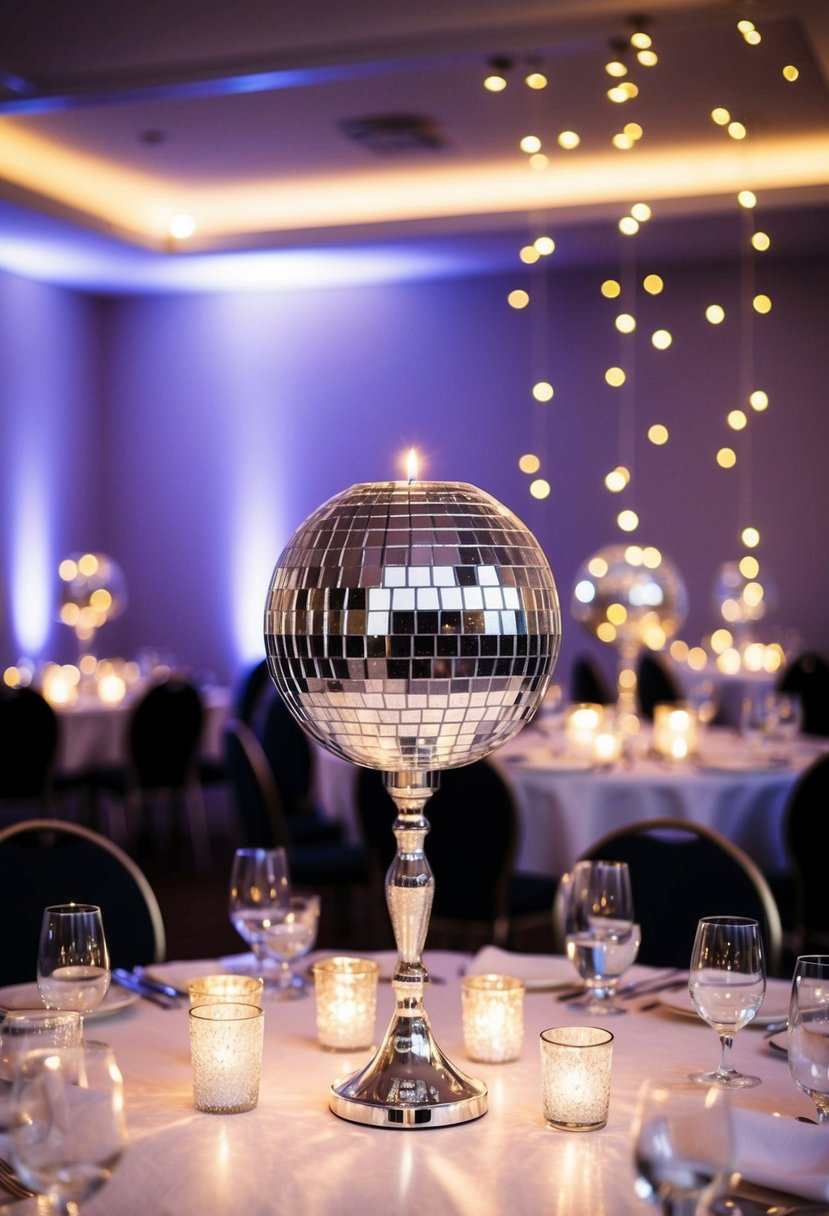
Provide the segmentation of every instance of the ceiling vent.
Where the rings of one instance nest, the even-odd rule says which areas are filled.
[[[424,151],[437,151],[446,146],[446,142],[433,119],[417,114],[391,114],[345,119],[339,124],[347,137],[378,156],[395,156]]]

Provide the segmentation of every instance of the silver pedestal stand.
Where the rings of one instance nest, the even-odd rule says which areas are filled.
[[[400,813],[392,827],[399,848],[386,876],[386,897],[399,956],[392,983],[397,1005],[384,1039],[371,1061],[353,1076],[332,1086],[329,1106],[334,1113],[347,1120],[379,1126],[406,1128],[422,1128],[462,1123],[479,1117],[487,1111],[487,1088],[481,1081],[466,1076],[447,1060],[435,1041],[423,1003],[424,990],[430,979],[422,961],[433,897],[434,879],[422,847],[430,826],[422,811],[438,783],[438,774],[429,772],[384,773],[384,782]]]

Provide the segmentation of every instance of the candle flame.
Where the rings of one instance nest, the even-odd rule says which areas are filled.
[[[418,457],[415,449],[411,448],[408,453],[407,458],[407,478],[409,482],[416,480],[418,476]]]

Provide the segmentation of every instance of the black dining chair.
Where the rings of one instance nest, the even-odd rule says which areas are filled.
[[[675,704],[683,701],[684,697],[680,684],[669,670],[663,657],[649,651],[643,651],[637,663],[637,700],[640,712],[647,719],[653,719],[655,706],[662,703]]]
[[[276,690],[269,672],[267,660],[262,659],[244,670],[234,692],[233,705],[233,718],[251,727],[261,740],[266,713]]]
[[[225,756],[229,782],[237,815],[239,847],[285,848],[288,854],[292,883],[305,889],[339,894],[343,903],[348,903],[355,888],[365,886],[368,878],[368,865],[365,851],[361,846],[338,839],[304,842],[296,840],[291,835],[277,784],[267,757],[253,730],[245,723],[233,720],[225,726]]]
[[[784,815],[783,832],[794,883],[796,953],[829,953],[829,901],[827,897],[826,859],[829,854],[829,752],[816,759],[800,777],[789,794]]]
[[[423,847],[435,881],[430,930],[430,945],[437,940],[451,948],[474,949],[485,944],[514,945],[522,932],[542,929],[549,937],[553,902],[557,886],[555,877],[515,870],[519,828],[518,811],[510,785],[497,767],[485,759],[441,772],[439,787],[426,803],[424,812],[431,827]],[[381,905],[386,872],[396,852],[396,841],[391,828],[398,812],[384,785],[381,771],[360,768],[357,783],[357,813],[361,831],[371,862],[374,900],[383,924]]]
[[[654,966],[688,968],[698,920],[710,915],[755,917],[760,923],[764,936],[768,974],[779,975],[782,957],[782,930],[780,914],[772,890],[760,869],[744,851],[714,829],[678,818],[656,818],[634,822],[603,836],[581,854],[581,859],[603,859],[627,862],[630,869],[635,914],[643,935],[637,961]],[[560,951],[564,945],[563,884],[555,911],[555,944]]]
[[[614,703],[616,696],[607,678],[598,663],[592,656],[584,654],[576,657],[572,665],[570,677],[569,696],[571,702],[608,705]]]
[[[51,809],[59,726],[55,711],[38,691],[30,687],[10,687],[0,682],[0,804],[30,815],[35,808],[41,814]]]
[[[343,839],[342,826],[331,819],[316,805],[314,797],[315,775],[315,754],[309,739],[274,687],[263,721],[259,737],[276,785],[284,811],[288,837],[294,844],[337,843]]]
[[[138,850],[153,846],[152,821],[159,813],[167,815],[173,833],[178,834],[181,818],[187,818],[197,869],[209,870],[211,854],[203,792],[199,773],[199,754],[204,718],[204,708],[199,690],[188,680],[172,676],[153,685],[139,698],[130,715],[127,738],[127,759],[125,764],[93,771],[88,779],[93,789],[117,800],[124,807],[127,837],[135,839]]]
[[[804,652],[793,659],[785,668],[778,683],[779,691],[797,695],[800,699],[803,712],[802,731],[807,734],[829,737],[829,662],[822,656],[814,652]]]
[[[100,905],[112,966],[130,968],[164,961],[166,948],[165,928],[157,898],[141,869],[120,847],[106,837],[82,825],[54,819],[28,819],[0,830],[0,923],[14,928],[5,934],[0,952],[0,985],[22,983],[35,980],[39,937],[43,908],[53,904],[75,902]]]

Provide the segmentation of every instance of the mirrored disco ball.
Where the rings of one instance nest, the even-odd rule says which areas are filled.
[[[546,558],[535,537],[513,513],[485,492],[462,482],[395,482],[355,485],[319,507],[293,535],[273,571],[265,611],[265,645],[271,676],[295,716],[324,747],[359,764],[388,771],[435,770],[476,761],[503,744],[533,715],[546,690],[561,644],[561,618],[555,583]]]
[[[749,624],[762,620],[777,608],[780,599],[775,582],[764,575],[761,579],[758,571],[751,577],[743,573],[737,560],[723,563],[718,572],[714,589],[714,603],[718,616],[728,624],[737,625]]]
[[[655,547],[620,544],[603,547],[585,561],[577,572],[571,604],[572,615],[595,637],[620,649],[645,646],[658,651],[677,633],[687,614],[687,596],[684,581],[674,564]]]

